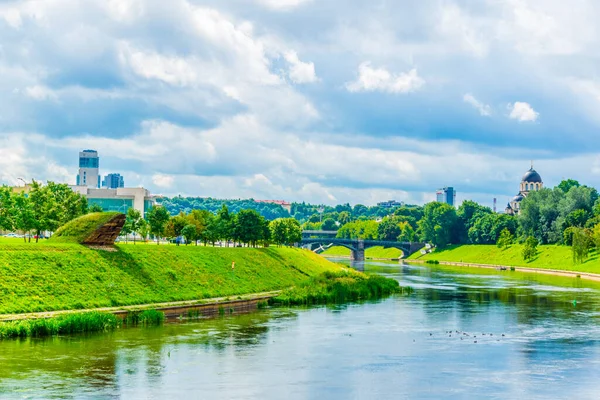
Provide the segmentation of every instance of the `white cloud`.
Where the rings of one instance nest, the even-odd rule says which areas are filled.
[[[284,53],[284,58],[289,64],[289,76],[291,80],[295,83],[307,83],[316,82],[318,79],[315,72],[315,67],[313,62],[302,62],[295,51],[289,51]]]
[[[509,118],[518,120],[522,122],[534,122],[539,118],[539,113],[534,110],[531,105],[525,102],[518,102],[518,101],[513,104],[509,104],[509,109],[511,110]]]
[[[26,88],[25,91],[26,95],[36,100],[52,100],[57,98],[57,95],[50,89],[44,86],[35,85]]]
[[[422,87],[425,81],[419,77],[416,69],[412,69],[407,73],[403,73],[395,75],[384,68],[372,68],[370,62],[363,62],[359,67],[359,75],[356,81],[347,83],[346,87],[349,92],[374,91],[380,91],[392,93],[407,93],[415,91]]]
[[[152,182],[157,186],[161,188],[169,188],[173,185],[174,181],[174,177],[169,175],[160,174],[156,174],[152,176]]]
[[[17,29],[21,27],[22,23],[21,12],[17,9],[11,8],[9,8],[5,10],[0,10],[0,17],[4,18],[7,24],[13,28]]]
[[[491,114],[491,107],[488,105],[481,102],[477,99],[472,95],[472,94],[468,93],[463,96],[463,101],[469,104],[479,111],[480,115],[485,116],[490,116]]]
[[[313,0],[258,0],[258,4],[259,3],[268,8],[275,10],[284,11],[289,10],[308,2]]]

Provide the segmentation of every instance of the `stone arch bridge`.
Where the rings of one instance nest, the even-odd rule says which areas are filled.
[[[387,249],[391,247],[399,249],[403,252],[403,258],[406,258],[424,247],[426,243],[410,242],[400,242],[373,240],[351,239],[344,239],[320,237],[304,237],[300,243],[301,246],[309,248],[313,250],[315,246],[322,247],[332,245],[342,246],[351,250],[351,260],[356,261],[365,261],[365,249],[376,246],[382,246]]]

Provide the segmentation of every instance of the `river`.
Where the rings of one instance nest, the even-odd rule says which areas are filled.
[[[382,262],[369,262],[357,266],[366,271],[393,277],[416,290],[409,296],[396,296],[375,302],[330,307],[265,309],[253,313],[185,323],[168,323],[161,327],[122,329],[112,333],[44,339],[10,340],[0,342],[0,398],[59,398],[270,399],[287,399],[508,398],[540,399],[553,398],[600,398],[600,285],[579,279],[479,269],[413,266]]]

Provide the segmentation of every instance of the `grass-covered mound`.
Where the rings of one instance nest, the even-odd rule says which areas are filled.
[[[61,227],[52,235],[51,242],[62,243],[82,243],[92,236],[99,229],[121,215],[121,213],[115,212],[98,212],[84,215],[69,222]]]
[[[338,271],[341,267],[307,250],[291,248],[217,248],[198,246],[152,246],[116,245],[117,252],[96,250],[72,243],[24,243],[19,240],[1,239],[0,244],[0,314],[73,309],[85,309],[112,306],[129,305],[230,296],[283,289],[297,284],[311,276],[315,276],[326,271]],[[235,271],[230,267],[235,260]]]
[[[382,246],[373,246],[375,247],[370,247],[365,250],[365,258],[370,259],[398,259],[403,256],[403,252],[399,249],[391,247],[389,248],[385,248]],[[321,253],[321,255],[333,257],[350,257],[350,251],[347,247],[341,246],[333,246]]]
[[[270,300],[270,304],[295,305],[311,305],[316,304],[343,303],[351,301],[368,300],[377,299],[401,291],[398,281],[378,275],[367,275],[363,273],[351,270],[343,270],[336,272],[327,272],[312,278],[292,288],[285,290],[276,297]]]
[[[506,249],[501,249],[494,245],[463,245],[461,246],[452,246],[423,255],[415,253],[406,261],[415,260],[434,260],[442,262],[460,262],[476,264],[485,264],[507,266],[538,268],[595,273],[600,273],[600,262],[596,251],[591,252],[587,260],[581,264],[574,264],[570,246],[546,245],[539,246],[536,256],[531,261],[524,261],[522,255],[523,245],[513,245]]]

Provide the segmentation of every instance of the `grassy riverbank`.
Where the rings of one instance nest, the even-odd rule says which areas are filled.
[[[600,273],[600,263],[597,252],[593,251],[585,262],[578,264],[573,263],[571,248],[567,246],[547,245],[538,247],[538,252],[532,260],[526,262],[522,257],[523,245],[513,245],[506,249],[501,249],[494,245],[463,245],[461,246],[453,246],[424,255],[417,253],[413,254],[408,260],[436,260],[442,262],[459,262],[477,264],[483,264],[535,268],[596,273]]]
[[[24,243],[19,240],[0,239],[0,314],[93,308],[187,300],[240,295],[288,288],[327,271],[339,271],[340,267],[309,251],[290,248],[271,248],[263,249],[241,248],[217,248],[197,246],[146,246],[120,245],[115,252],[95,250],[73,243]],[[235,271],[230,267],[235,260]]]
[[[313,278],[302,283],[293,288],[287,289],[277,296],[270,300],[270,304],[295,305],[307,305],[336,303],[338,304],[353,301],[377,299],[401,291],[398,281],[378,275],[369,275],[351,270],[347,270],[339,272],[328,272]]]
[[[368,259],[396,259],[400,258],[403,254],[401,250],[394,248],[385,248],[381,246],[376,246],[365,249],[365,257]],[[335,257],[350,257],[350,249],[342,246],[333,246],[320,254],[324,256]]]

